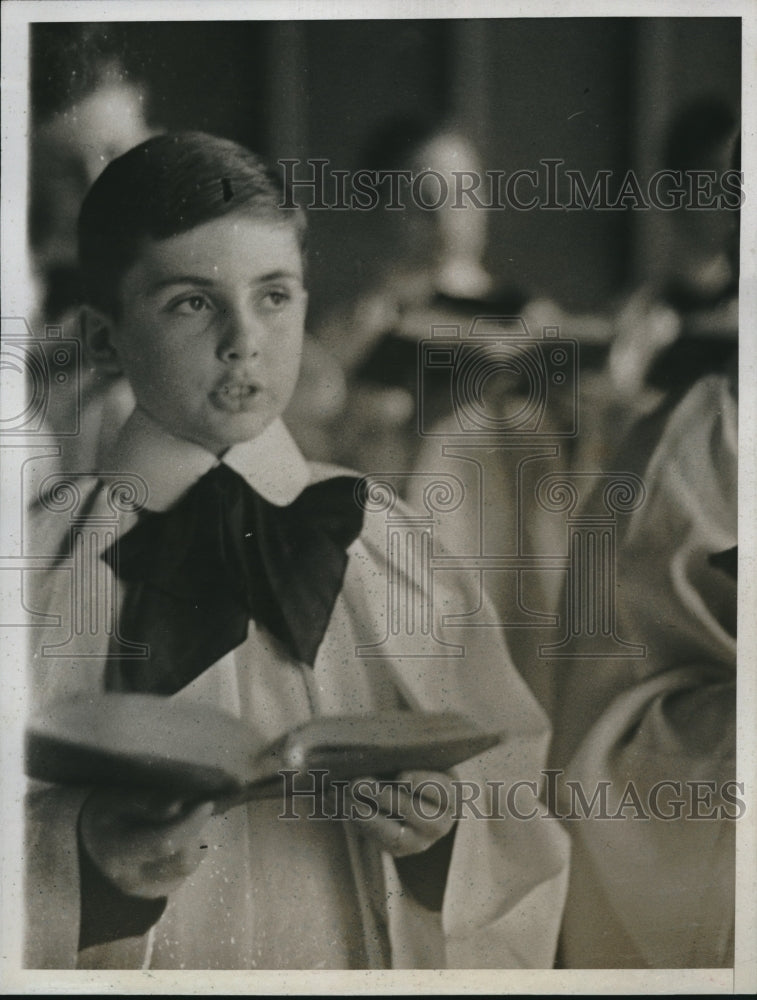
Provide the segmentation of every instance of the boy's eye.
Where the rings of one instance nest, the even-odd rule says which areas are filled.
[[[263,304],[274,309],[279,309],[287,303],[291,297],[289,293],[282,289],[270,289],[263,295]]]
[[[174,303],[171,307],[172,311],[180,315],[194,315],[212,307],[209,301],[204,295],[195,294],[185,297]]]

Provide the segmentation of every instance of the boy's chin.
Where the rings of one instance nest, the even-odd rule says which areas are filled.
[[[225,428],[219,432],[215,432],[209,427],[195,437],[195,442],[218,456],[226,452],[234,446],[253,440],[261,435],[276,420],[278,415],[272,415],[266,418],[260,418],[253,421],[240,421],[238,426],[231,428]]]
[[[210,425],[199,427],[179,426],[152,416],[156,423],[160,425],[173,437],[199,446],[219,457],[233,447],[255,439],[261,435],[278,418],[279,414],[273,414],[265,417],[259,416],[255,420],[235,421],[234,425],[216,429]]]

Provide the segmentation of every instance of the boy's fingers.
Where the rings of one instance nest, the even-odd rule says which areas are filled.
[[[422,852],[432,845],[436,838],[430,838],[424,835],[409,825],[389,818],[384,813],[368,818],[361,818],[357,817],[354,821],[359,824],[363,831],[379,844],[384,849],[396,857]]]
[[[171,821],[149,821],[144,810],[145,801],[131,798],[126,802],[112,793],[95,793],[86,803],[82,814],[81,833],[86,850],[99,869],[124,891],[145,896],[163,895],[198,867],[204,855],[202,844],[202,830],[212,811],[212,802],[182,804],[182,810],[170,809],[179,816]],[[159,815],[169,815],[168,808],[160,808]],[[150,804],[150,813],[155,815],[154,802]]]
[[[194,814],[197,810],[209,807],[210,803],[189,799],[181,799],[161,793],[147,791],[143,793],[136,793],[121,801],[119,809],[123,817],[131,820],[136,823],[157,824],[172,824],[183,820]]]
[[[156,823],[170,823],[180,819],[194,808],[197,803],[156,795],[151,795],[133,803],[134,808],[133,813],[135,820]]]
[[[213,803],[194,800],[183,800],[148,790],[125,793],[118,791],[96,791],[88,798],[85,808],[90,816],[95,817],[98,822],[105,825],[113,823],[132,823],[136,825],[174,825],[186,820],[195,815],[210,815]]]
[[[372,779],[358,779],[349,786],[348,795],[357,784],[364,800],[360,805],[360,816],[364,818],[367,812],[366,797],[374,804],[376,811],[396,822],[400,821],[424,838],[429,838],[431,843],[448,833],[454,822],[453,786],[447,775],[428,771],[410,771],[399,774],[392,782],[383,782]]]
[[[182,880],[194,872],[202,858],[198,851],[187,852],[185,849],[166,856],[160,856],[144,861],[141,866],[141,877],[145,883],[161,883],[164,887],[165,883]]]
[[[147,823],[121,825],[118,835],[130,841],[136,849],[148,856],[157,858],[189,849],[201,839],[200,834],[212,811],[212,803],[203,803],[191,807],[172,821],[155,824]]]
[[[398,774],[398,780],[409,783],[412,789],[407,821],[418,830],[437,839],[449,832],[454,822],[454,788],[448,775],[439,772],[421,771],[409,771]]]
[[[419,791],[415,786],[415,780],[420,773],[428,781],[437,776],[434,772],[408,772],[393,782],[378,782],[372,779],[356,779],[347,789],[347,804],[351,818],[386,850],[398,857],[423,852],[451,829],[454,821],[450,804],[451,800],[442,787],[431,786],[431,795],[426,799],[423,787]],[[422,796],[424,810],[421,814],[418,801]],[[399,786],[398,781],[406,782],[407,787]],[[360,797],[353,797],[353,789]]]
[[[452,804],[454,789],[451,777],[443,772],[418,770],[400,772],[396,780],[406,782],[410,784],[413,796],[419,796],[427,800]]]
[[[444,812],[421,815],[411,807],[408,812],[404,825],[432,843],[444,836],[450,831],[454,823],[454,818],[450,812]]]

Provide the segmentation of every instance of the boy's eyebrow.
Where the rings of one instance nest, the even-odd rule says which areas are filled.
[[[174,275],[157,281],[151,284],[148,290],[148,294],[154,293],[162,289],[173,285],[188,284],[194,285],[209,286],[214,283],[213,279],[195,275]]]
[[[197,275],[173,275],[150,284],[147,294],[152,294],[164,288],[174,285],[196,285],[207,287],[216,283],[215,279]],[[303,276],[299,271],[280,269],[251,279],[250,284],[258,284],[286,278],[301,281]]]
[[[255,283],[263,283],[268,281],[279,280],[283,278],[288,278],[298,280],[302,280],[302,273],[298,271],[281,269],[261,276],[255,279]]]

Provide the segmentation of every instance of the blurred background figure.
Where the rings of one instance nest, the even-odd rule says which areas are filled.
[[[522,313],[532,336],[539,337],[544,326],[558,326],[562,338],[576,338],[579,353],[578,434],[564,438],[572,417],[568,396],[549,395],[540,437],[542,443],[551,437],[556,449],[544,472],[591,474],[607,469],[643,474],[673,408],[701,377],[718,374],[736,356],[738,331],[739,212],[727,208],[696,210],[685,204],[663,214],[663,239],[656,270],[633,291],[610,300],[605,311],[583,314],[567,312],[554,300],[543,297],[526,302]],[[564,551],[564,526],[535,502],[518,449],[491,447],[478,450],[479,482],[487,485],[480,510],[474,505],[445,520],[443,542],[455,553],[520,551],[542,556]],[[740,170],[739,118],[726,100],[707,95],[688,103],[671,117],[656,169],[681,172],[684,178],[711,171],[716,192],[724,172]],[[524,600],[541,613],[564,615],[565,587],[558,573],[542,570],[522,577],[531,581],[527,592],[516,590],[513,575],[489,571],[481,577],[504,621],[513,621],[513,608]],[[508,642],[519,669],[556,722],[563,706],[555,699],[554,682],[565,666],[547,664],[537,651],[550,637],[550,628],[509,628]],[[419,450],[416,471],[447,470],[466,481],[471,461],[441,456],[443,443],[455,444],[460,429],[454,417],[445,417]],[[499,399],[490,391],[487,402],[495,419],[528,404],[530,385],[499,376]],[[422,479],[410,500],[421,502]],[[477,496],[482,487],[471,480],[470,491]],[[583,498],[587,514],[595,498]]]
[[[361,213],[362,255],[366,263],[361,291],[345,308],[332,311],[318,327],[318,338],[345,368],[348,384],[347,400],[334,439],[333,459],[363,471],[411,470],[422,442],[417,430],[418,412],[419,343],[429,337],[434,324],[468,326],[476,314],[517,314],[526,298],[519,290],[499,287],[483,263],[487,244],[487,212],[463,199],[463,207],[455,207],[455,171],[483,175],[482,162],[472,143],[456,125],[401,117],[388,122],[378,131],[359,163],[360,168],[378,171],[408,171],[412,180],[400,182],[399,194],[393,193],[388,180],[381,189],[381,203],[375,211]],[[439,393],[430,392],[427,380],[424,403],[425,419],[441,418],[451,411],[451,399],[442,382]],[[428,171],[428,178],[416,189],[427,204],[438,206],[424,209],[411,194],[411,182]],[[445,180],[448,196],[443,198],[444,188],[432,171]],[[403,208],[391,209],[392,198]]]
[[[665,226],[656,249],[655,273],[628,297],[616,315],[614,338],[608,361],[608,373],[623,401],[638,413],[658,402],[665,393],[673,392],[678,399],[700,376],[720,368],[736,345],[738,317],[738,231],[734,223],[737,212],[724,208],[692,209],[684,204],[664,214]],[[690,176],[705,171],[720,179],[727,170],[740,170],[737,142],[739,124],[735,109],[716,95],[706,95],[685,105],[673,116],[664,145],[661,168]]]
[[[666,414],[699,377],[720,370],[734,350],[738,334],[738,233],[733,193],[729,194],[730,208],[692,209],[690,192],[672,210],[655,212],[656,240],[645,247],[647,276],[628,291],[609,297],[604,308],[587,314],[566,311],[557,300],[540,297],[529,302],[524,313],[531,326],[558,325],[563,336],[577,338],[581,354],[581,433],[571,446],[570,466],[576,469],[610,468],[633,425],[664,405]],[[693,176],[711,174],[713,191],[719,196],[724,173],[739,170],[738,111],[728,100],[715,94],[705,94],[689,101],[672,113],[654,163],[655,170],[680,173],[689,192]],[[624,285],[627,289],[633,277],[628,274]]]
[[[80,205],[90,185],[111,160],[154,133],[149,121],[147,88],[124,68],[117,25],[39,25],[36,32],[32,68],[32,97],[30,239],[43,297],[41,308],[46,322],[56,322],[78,303],[76,256],[76,226]]]
[[[122,57],[123,41],[115,25],[44,24],[36,27],[32,64],[32,124],[30,150],[31,172],[29,222],[30,241],[38,292],[38,308],[33,327],[62,326],[64,336],[78,339],[77,309],[79,300],[76,226],[80,205],[90,185],[110,161],[152,134],[146,86],[126,70]],[[86,471],[96,469],[134,405],[132,393],[123,378],[98,374],[83,358],[78,378],[72,373],[62,381],[51,379],[46,421],[50,434],[72,425],[72,408],[79,408],[79,435],[57,437],[61,449],[60,468],[65,471]],[[56,340],[45,341],[45,350],[56,351]]]
[[[339,421],[346,402],[347,388],[346,379],[341,365],[328,350],[323,347],[313,335],[306,331],[303,344],[299,379],[292,397],[282,417],[301,451],[311,461],[327,462],[332,460],[334,453],[334,443],[341,433]]]

